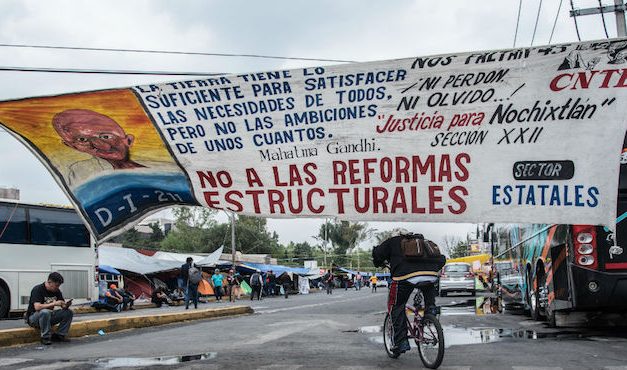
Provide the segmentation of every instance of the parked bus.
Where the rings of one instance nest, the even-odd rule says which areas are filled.
[[[518,224],[500,225],[489,224],[485,234],[493,247],[493,274],[498,294],[504,308],[522,308],[537,320],[547,319],[551,325],[559,325],[566,322],[573,323],[589,322],[597,318],[616,316],[623,320],[627,319],[627,253],[624,249],[627,242],[627,170],[627,145],[624,145],[621,164],[617,209],[617,230],[615,234],[603,227],[584,225],[544,224],[522,225]]]
[[[65,278],[61,289],[66,299],[73,298],[75,303],[79,303],[97,299],[98,295],[95,278],[96,252],[87,229],[74,209],[56,206],[27,205],[12,201],[0,201],[0,317],[6,317],[12,312],[25,310],[28,306],[31,289],[45,280],[50,272],[57,271]]]

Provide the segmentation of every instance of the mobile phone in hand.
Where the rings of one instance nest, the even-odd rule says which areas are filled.
[[[63,308],[68,309],[70,307],[73,301],[73,299],[68,299],[70,300],[65,301],[65,307]]]

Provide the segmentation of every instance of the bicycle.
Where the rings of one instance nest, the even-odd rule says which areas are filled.
[[[413,305],[406,304],[406,313],[405,317],[407,321],[408,333],[408,339],[412,339],[416,342],[421,360],[425,367],[432,369],[436,369],[441,365],[444,355],[445,348],[443,331],[438,318],[434,315],[423,312],[421,291],[419,290],[414,294]],[[393,326],[391,317],[389,311],[385,318],[383,330],[383,336],[385,349],[389,357],[395,359],[399,357],[400,353],[392,351],[393,343]],[[412,321],[407,316],[407,310],[413,317]]]

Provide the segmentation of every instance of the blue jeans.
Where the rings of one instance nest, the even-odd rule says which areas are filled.
[[[185,298],[185,305],[187,309],[189,306],[190,300],[192,301],[196,309],[198,305],[198,284],[195,284],[189,283],[187,287]]]
[[[42,338],[51,338],[51,328],[53,325],[60,324],[56,333],[63,336],[67,336],[69,330],[73,319],[73,311],[66,309],[56,310],[42,309],[42,310],[34,312],[29,318],[28,322],[30,326],[40,329]]]

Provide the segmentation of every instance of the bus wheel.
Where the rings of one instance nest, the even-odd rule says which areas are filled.
[[[536,321],[540,321],[544,319],[541,312],[540,303],[540,293],[541,287],[543,287],[545,283],[544,274],[544,269],[542,265],[538,265],[536,273],[536,283],[537,289],[533,290],[532,286],[534,285],[530,284],[530,293],[531,318]]]
[[[8,292],[0,285],[0,318],[8,317],[8,315],[10,308],[10,304]]]
[[[523,305],[523,311],[526,316],[531,316],[531,309],[528,309],[527,306],[531,308],[532,307],[531,298],[532,300],[531,288],[532,284],[531,283],[531,276],[530,278],[531,273],[530,268],[527,268],[526,288],[525,291],[526,305]]]
[[[539,301],[537,292],[533,291],[531,291],[530,296],[530,314],[532,319],[536,321],[540,321],[541,319],[539,309]]]

